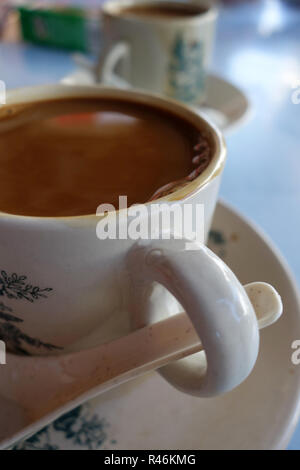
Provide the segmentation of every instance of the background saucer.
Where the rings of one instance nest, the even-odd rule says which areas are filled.
[[[227,134],[246,122],[251,115],[251,106],[249,101],[243,91],[228,81],[215,75],[209,74],[207,81],[207,95],[206,102],[200,106],[194,105],[194,108],[199,109],[202,114],[206,114],[223,133]]]
[[[14,449],[202,449],[280,449],[285,448],[299,416],[300,367],[291,363],[291,342],[300,338],[300,306],[298,292],[284,260],[270,242],[259,230],[224,203],[219,203],[216,212],[210,237],[210,247],[230,265],[242,283],[260,280],[272,283],[283,297],[284,313],[280,320],[274,325],[261,332],[261,345],[258,361],[252,374],[241,386],[226,395],[212,399],[201,399],[185,395],[175,390],[155,372],[106,393],[63,416],[26,441],[17,444]]]

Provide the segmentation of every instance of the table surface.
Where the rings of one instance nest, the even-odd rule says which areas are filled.
[[[300,87],[300,2],[298,8],[289,4],[272,0],[237,3],[221,9],[212,67],[214,72],[228,79],[244,90],[252,104],[253,112],[250,120],[227,137],[228,159],[221,188],[221,196],[259,224],[274,241],[286,258],[299,283],[300,281],[300,255],[298,250],[300,229],[299,209],[300,205],[300,174],[299,127],[300,104],[293,104],[292,96],[296,86]],[[29,85],[56,82],[75,68],[70,53],[24,44],[0,43],[0,79],[5,81],[7,87],[11,88]],[[300,427],[299,425],[289,445],[289,449],[300,449]]]

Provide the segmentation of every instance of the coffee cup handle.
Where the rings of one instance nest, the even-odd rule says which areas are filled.
[[[129,71],[130,51],[130,47],[128,43],[124,41],[119,42],[114,44],[108,48],[106,48],[100,56],[99,61],[97,68],[97,76],[99,81],[103,84],[117,87],[118,88],[127,89],[131,88],[130,84],[124,79],[115,73],[115,69],[119,63],[122,63],[125,73]]]
[[[153,322],[157,307],[155,300],[151,298],[151,292],[155,282],[165,287],[180,303],[190,319],[202,343],[205,353],[201,352],[167,365],[159,370],[160,374],[170,383],[181,391],[197,396],[208,397],[224,393],[238,386],[251,372],[257,359],[259,340],[258,323],[253,307],[245,290],[228,266],[204,245],[195,245],[195,250],[185,250],[186,240],[174,240],[139,241],[129,251],[127,261],[131,279],[132,327],[136,329]]]

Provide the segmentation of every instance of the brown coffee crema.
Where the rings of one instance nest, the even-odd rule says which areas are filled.
[[[207,9],[199,5],[186,4],[182,2],[169,2],[161,3],[149,2],[141,4],[137,4],[121,7],[118,10],[118,15],[127,16],[134,16],[166,19],[191,18],[202,14],[208,11]]]
[[[22,105],[4,106],[0,108],[0,211],[18,215],[59,217],[94,214],[99,204],[110,203],[118,210],[120,196],[128,196],[128,206],[156,199],[172,192],[197,177],[209,164],[213,150],[212,137],[205,131],[200,132],[194,126],[178,116],[155,107],[118,99],[88,98],[75,98],[36,102]]]

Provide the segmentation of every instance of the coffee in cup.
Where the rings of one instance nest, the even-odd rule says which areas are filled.
[[[35,102],[18,105],[0,110],[0,211],[20,215],[57,217],[94,214],[99,204],[108,203],[117,207],[119,195],[127,195],[128,205],[145,202],[163,195],[197,176],[208,166],[212,152],[208,137],[194,126],[175,114],[154,107],[123,100],[77,98]]]

